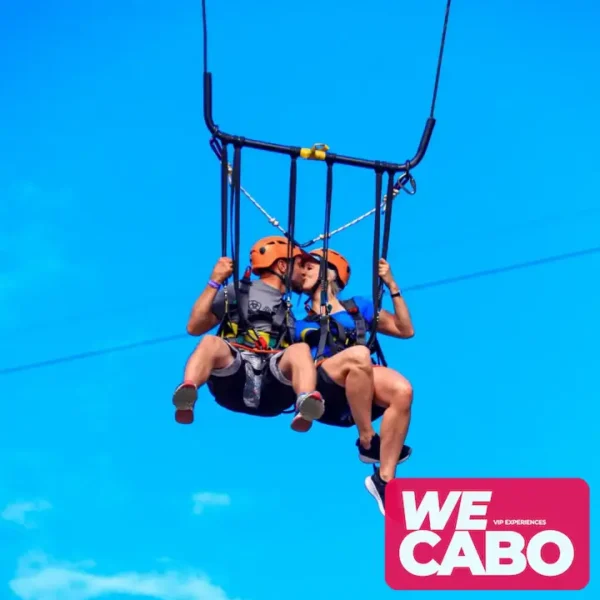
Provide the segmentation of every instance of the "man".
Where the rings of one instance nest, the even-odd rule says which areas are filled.
[[[411,449],[404,445],[409,426],[413,393],[410,383],[398,372],[387,367],[373,366],[371,351],[363,344],[375,315],[372,301],[358,296],[348,301],[340,301],[337,296],[347,286],[350,276],[350,264],[341,254],[329,248],[328,255],[327,274],[331,337],[325,346],[324,359],[317,369],[317,389],[328,398],[323,416],[317,419],[321,423],[342,427],[357,426],[359,437],[357,441],[360,461],[373,464],[381,463],[372,476],[366,478],[365,485],[377,501],[381,511],[384,515],[385,489],[388,482],[395,477],[396,467],[410,456]],[[379,315],[377,332],[397,338],[411,338],[414,332],[409,312],[387,262],[381,258],[379,265],[379,275],[391,293],[394,304],[394,313],[382,310]],[[321,285],[319,266],[309,260],[303,264],[303,291],[311,297],[307,305],[309,316],[296,324],[296,340],[307,342],[314,352],[322,339],[317,316],[321,302]],[[379,436],[375,433],[372,422],[383,416]],[[323,250],[316,250],[310,254],[317,260],[323,260]],[[296,430],[307,431],[313,423],[308,423]]]
[[[288,241],[285,237],[270,236],[256,242],[250,252],[251,271],[260,278],[251,282],[247,271],[236,291],[232,283],[223,290],[222,285],[232,274],[234,266],[231,259],[224,257],[219,259],[204,290],[193,306],[186,329],[190,335],[201,336],[221,322],[221,335],[205,335],[191,355],[186,365],[183,383],[176,388],[173,398],[176,422],[190,425],[194,419],[194,408],[198,395],[198,388],[206,383],[216,402],[228,410],[263,417],[277,416],[296,404],[296,429],[310,426],[313,420],[322,416],[324,411],[324,400],[316,388],[316,370],[309,346],[304,343],[292,344],[290,313],[283,297],[288,269],[291,273],[291,282],[296,288],[299,283],[299,273],[296,258],[304,254],[299,248],[294,246],[290,265]]]

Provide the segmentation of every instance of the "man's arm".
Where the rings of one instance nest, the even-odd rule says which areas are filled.
[[[378,332],[394,337],[406,339],[410,338],[414,336],[414,330],[410,314],[406,303],[403,298],[399,287],[394,280],[389,264],[381,258],[380,263],[379,272],[380,276],[389,290],[392,297],[394,310],[393,314],[385,310],[381,310],[379,315]]]
[[[231,275],[233,268],[233,264],[230,258],[222,257],[217,263],[205,288],[194,304],[187,323],[187,332],[191,335],[198,336],[202,335],[217,325],[223,317],[225,310],[225,305],[224,291],[218,287]]]
[[[188,334],[196,336],[202,335],[217,325],[219,320],[212,310],[213,305],[217,296],[217,289],[207,284],[205,288],[194,304],[188,320],[187,329]]]

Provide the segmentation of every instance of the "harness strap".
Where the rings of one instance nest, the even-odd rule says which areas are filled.
[[[347,300],[341,301],[341,304],[350,315],[354,321],[356,333],[356,344],[361,345],[366,345],[366,341],[367,325],[365,320],[358,307],[354,298],[351,298]]]
[[[366,345],[376,357],[376,364],[386,366],[388,365],[377,337],[367,341],[367,336],[368,328],[366,320],[362,314],[354,298],[340,301],[341,304],[354,321],[355,331],[355,336],[349,336],[345,328],[332,315],[318,317],[314,312],[305,319],[311,321],[315,321],[319,320],[321,325],[319,343],[316,358],[317,361],[322,361],[326,347],[329,346],[332,354],[336,354],[353,345]],[[337,335],[335,339],[329,325],[330,321],[333,321],[337,329]],[[325,318],[326,324],[322,324]]]
[[[235,341],[229,340],[238,348],[259,353],[274,353],[280,350],[285,343],[293,344],[295,325],[295,320],[291,313],[289,300],[283,299],[272,319],[269,333],[272,343],[268,343],[252,326],[249,311],[250,300],[249,295],[252,283],[250,276],[250,269],[248,268],[239,282],[235,302],[230,310],[227,298],[227,289],[224,290],[226,308],[224,317],[217,332],[218,336],[225,338],[235,338]],[[248,334],[254,342],[254,347],[249,346],[245,338]],[[237,328],[233,327],[235,317],[237,317]]]
[[[274,317],[273,318],[271,328],[272,334],[277,340],[275,348],[280,349],[287,338],[290,342],[293,341],[293,331],[295,327],[295,321],[291,314],[288,299],[282,299],[282,301],[278,308]]]
[[[341,301],[341,303],[353,319],[355,324],[356,335],[356,339],[355,343],[358,345],[366,345],[376,357],[376,364],[387,366],[387,362],[384,356],[381,346],[377,337],[373,338],[367,342],[367,333],[368,329],[366,320],[359,310],[354,298],[350,298],[349,300]]]
[[[328,346],[333,349],[335,346],[335,341],[331,333],[329,324],[330,320],[330,315],[322,315],[318,318],[320,325],[320,335],[317,350],[316,356],[316,360],[318,360],[324,356],[326,347]]]
[[[351,340],[347,333],[346,329],[339,321],[334,318],[332,318],[335,324],[337,330],[337,334],[336,338],[337,340],[337,344],[340,348],[344,348],[348,345]]]
[[[277,345],[281,342],[282,335],[281,334],[284,328],[284,324],[286,320],[286,315],[287,309],[284,301],[282,301],[277,310],[273,318],[271,327],[272,333],[277,339]]]
[[[249,290],[251,285],[250,274],[250,270],[246,269],[243,277],[239,283],[238,290],[236,290],[237,304],[237,309],[239,325],[243,331],[247,331],[250,329],[248,320],[249,310]]]
[[[234,313],[237,317],[238,323],[238,331],[247,332],[251,330],[248,319],[249,301],[249,289],[251,284],[250,275],[250,270],[246,269],[242,278],[238,283],[237,289],[234,289],[235,301],[230,303],[228,296],[227,287],[224,288],[224,298],[225,308],[224,315],[216,335],[223,337],[231,337],[226,335],[228,333],[235,336],[235,331],[232,326]],[[254,332],[254,336],[257,340],[260,337]]]

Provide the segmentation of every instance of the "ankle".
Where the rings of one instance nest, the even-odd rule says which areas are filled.
[[[375,436],[375,431],[370,431],[372,432],[362,433],[359,432],[359,441],[362,447],[366,450],[370,449],[372,441]]]
[[[379,476],[381,480],[387,483],[393,479],[394,479],[394,473],[393,471],[383,470],[382,472],[381,467],[379,471]]]

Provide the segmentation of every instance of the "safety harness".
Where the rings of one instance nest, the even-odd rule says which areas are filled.
[[[248,351],[262,353],[277,352],[291,344],[293,340],[295,325],[295,320],[291,311],[291,303],[285,294],[276,312],[272,317],[270,331],[266,336],[256,331],[251,322],[261,314],[250,315],[250,307],[249,294],[252,283],[250,276],[251,272],[248,267],[239,281],[237,292],[234,299],[230,300],[228,297],[227,288],[224,288],[225,299],[225,307],[224,316],[217,331],[217,335]]]
[[[248,267],[238,283],[234,299],[228,299],[227,285],[224,289],[224,300],[225,310],[217,334],[234,347],[243,352],[243,366],[246,376],[242,397],[244,404],[251,409],[259,409],[263,377],[269,364],[268,356],[278,353],[293,342],[295,322],[291,312],[291,303],[286,291],[274,315],[251,311],[249,295],[252,284],[250,277],[251,271]],[[270,332],[257,332],[251,321],[263,317],[270,320]],[[281,411],[285,413],[293,413],[295,407]]]
[[[350,347],[357,345],[364,345],[368,347],[375,358],[375,364],[388,366],[377,337],[373,337],[368,342],[367,335],[369,328],[366,320],[353,297],[346,300],[340,300],[341,305],[354,321],[354,331],[348,331],[335,317],[335,313],[328,315],[329,327],[320,327],[319,341],[316,356],[317,361],[322,360],[328,347],[333,355],[334,355]],[[309,314],[305,320],[312,322],[320,322],[320,316],[311,308],[307,306]]]

